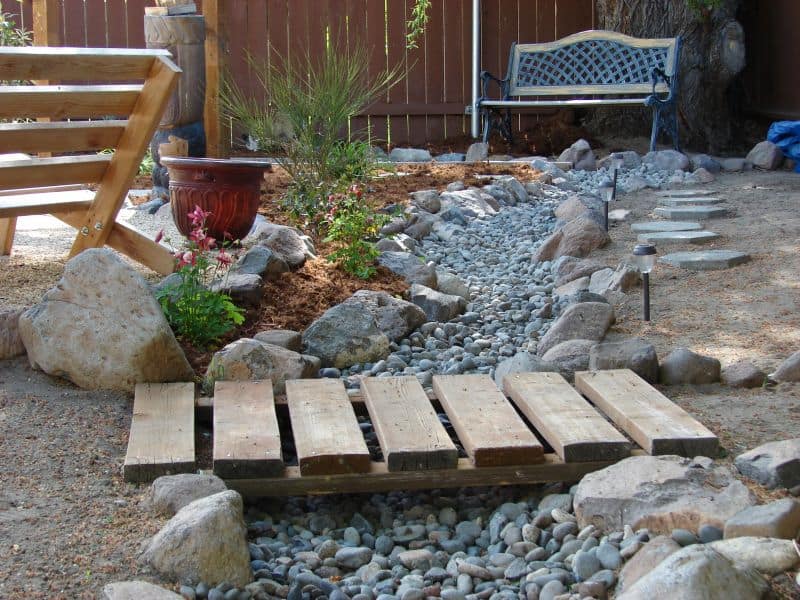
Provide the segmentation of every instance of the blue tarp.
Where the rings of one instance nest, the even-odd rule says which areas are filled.
[[[779,121],[771,124],[767,134],[767,139],[777,145],[781,150],[785,156],[795,161],[795,172],[800,173],[800,121]]]

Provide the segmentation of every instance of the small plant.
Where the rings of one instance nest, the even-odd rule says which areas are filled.
[[[244,322],[243,310],[235,305],[228,295],[209,289],[210,284],[226,274],[234,258],[222,247],[217,247],[217,240],[207,235],[205,223],[210,214],[198,206],[188,215],[193,227],[186,249],[175,252],[178,281],[157,291],[156,296],[170,325],[178,336],[199,347],[204,348],[219,341],[220,337]],[[161,241],[164,233],[159,233],[155,242]],[[215,256],[211,252],[218,248]]]
[[[138,176],[152,176],[155,163],[149,148],[143,157],[138,170]]]
[[[417,48],[417,40],[423,33],[429,19],[428,12],[431,6],[431,0],[416,0],[412,10],[411,19],[407,22],[406,27],[408,32],[406,35],[406,46],[409,50]]]
[[[17,28],[15,23],[12,19],[12,15],[7,13],[2,12],[2,3],[0,3],[0,46],[23,46],[30,45],[31,41],[31,33],[21,28]]]
[[[390,216],[375,213],[363,199],[361,187],[354,183],[343,193],[329,194],[327,218],[328,234],[324,241],[340,243],[342,245],[327,257],[329,261],[338,263],[345,271],[363,279],[369,279],[376,271],[374,263],[380,253],[370,239],[376,237],[381,227],[388,222]]]

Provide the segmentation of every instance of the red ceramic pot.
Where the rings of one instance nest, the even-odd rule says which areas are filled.
[[[174,222],[181,234],[188,237],[192,229],[188,215],[197,206],[211,214],[206,221],[207,234],[220,241],[235,241],[245,237],[254,223],[260,201],[260,186],[264,172],[272,169],[269,163],[256,161],[195,158],[162,157],[161,162],[169,171],[169,186],[171,209]]]

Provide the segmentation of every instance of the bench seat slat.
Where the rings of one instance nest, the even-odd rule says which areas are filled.
[[[0,218],[6,218],[41,214],[47,212],[85,211],[91,204],[95,195],[94,191],[86,189],[78,190],[30,193],[9,196],[0,195]]]
[[[99,121],[86,121],[19,123],[0,123],[0,148],[11,149],[17,152],[31,153],[44,152],[56,153],[91,150],[99,150],[116,147],[120,137],[128,121],[124,120],[103,120]]]
[[[142,88],[140,85],[100,85],[90,86],[43,85],[39,86],[0,86],[0,118],[12,119],[31,118],[48,118],[56,120],[71,118],[101,118],[111,116],[125,116],[131,113]]]
[[[111,160],[111,155],[101,154],[71,156],[11,161],[0,161],[0,189],[12,189],[30,187],[40,187],[43,182],[52,185],[96,183],[102,178]]]
[[[521,100],[517,101],[509,100],[492,100],[482,101],[482,106],[490,107],[529,108],[541,107],[572,106],[585,106],[624,105],[635,105],[644,106],[644,98],[607,98],[603,99],[581,99],[555,100]]]
[[[63,81],[86,80],[89,75],[92,81],[121,81],[143,79],[148,77],[154,61],[159,57],[167,58],[171,55],[165,50],[122,49],[114,48],[83,48],[61,47],[56,49],[48,47],[26,47],[22,48],[3,48],[0,54],[0,81],[25,80],[54,80]]]

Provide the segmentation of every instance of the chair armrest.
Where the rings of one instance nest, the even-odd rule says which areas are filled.
[[[488,98],[488,88],[491,83],[496,83],[500,90],[502,99],[506,99],[507,93],[507,79],[499,79],[487,71],[481,71],[480,75],[481,81],[481,95],[478,101]]]
[[[651,95],[646,98],[645,105],[650,106],[657,104],[663,104],[661,105],[671,104],[674,100],[674,77],[667,76],[663,70],[657,67],[652,68],[650,73],[652,85],[652,90]],[[665,97],[659,97],[656,91],[656,86],[660,81],[666,83],[669,88],[669,94]]]

